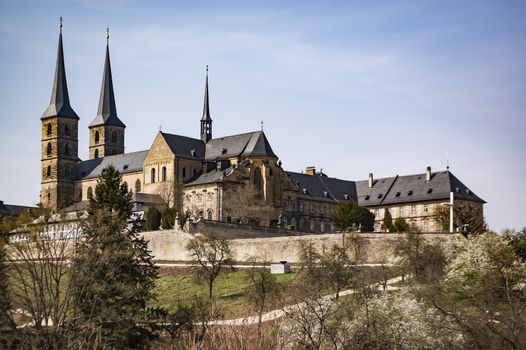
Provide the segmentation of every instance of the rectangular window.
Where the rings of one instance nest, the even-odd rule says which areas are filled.
[[[187,168],[183,167],[182,172],[183,179],[187,178],[186,177],[186,169]]]

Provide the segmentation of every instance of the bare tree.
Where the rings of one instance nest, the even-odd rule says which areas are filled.
[[[233,217],[237,217],[241,218],[243,222],[248,224],[268,226],[273,219],[277,219],[278,215],[278,209],[273,207],[263,196],[257,188],[250,181],[248,184],[238,185],[235,190],[235,196],[236,200],[229,203],[227,209]]]
[[[255,305],[258,316],[258,330],[261,330],[262,316],[264,310],[269,301],[279,293],[279,286],[274,275],[272,275],[265,259],[261,260],[253,257],[248,260],[252,262],[252,267],[247,272],[247,279],[249,283],[248,294],[248,299]]]
[[[207,282],[209,293],[209,298],[212,299],[213,293],[213,285],[215,280],[218,276],[225,266],[231,265],[231,260],[232,254],[231,249],[227,240],[218,238],[214,236],[206,236],[200,235],[189,241],[186,248],[190,255],[199,265],[199,276]]]

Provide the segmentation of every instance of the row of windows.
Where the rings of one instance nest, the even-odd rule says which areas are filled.
[[[167,181],[167,170],[165,166],[163,166],[161,170],[161,177],[160,181],[163,182]],[[151,183],[155,183],[157,179],[156,176],[156,170],[157,169],[153,168],[151,170]]]
[[[50,123],[48,123],[46,127],[46,132],[47,136],[51,136],[52,132],[52,124]],[[70,136],[71,134],[70,127],[68,125],[64,125],[64,133],[66,136]]]
[[[70,175],[73,175],[73,167],[67,166],[65,166],[61,169],[63,169],[63,175],[66,177],[70,177]],[[46,169],[46,177],[48,178],[52,176],[52,167],[50,166],[49,165]]]
[[[115,131],[113,131],[111,135],[111,142],[114,143],[118,143],[118,133]],[[94,138],[95,145],[96,143],[97,145],[100,141],[100,135],[99,131],[95,131]]]
[[[305,231],[327,232],[331,232],[333,230],[332,223],[324,221],[318,221],[313,219],[311,220],[303,218],[300,218],[299,223],[299,227],[295,226],[297,222],[295,217],[293,217],[289,220],[287,217],[283,217],[283,222],[284,226],[289,226],[287,225],[293,226],[296,230]]]
[[[426,204],[422,205],[415,205],[407,206],[393,207],[388,209],[391,215],[398,216],[404,216],[422,214],[426,214],[431,212],[431,206]],[[380,209],[373,209],[372,212],[375,216],[375,217],[379,219],[383,217],[385,211],[384,207]]]
[[[141,191],[141,182],[138,178],[135,182],[134,188],[134,192],[137,193]],[[86,196],[87,199],[90,199],[93,195],[93,189],[90,185],[87,189]],[[124,183],[127,185],[127,182]],[[129,187],[128,185],[127,187]]]
[[[52,156],[53,148],[52,144],[50,143],[48,143],[46,147],[46,154],[49,158],[50,157]],[[71,154],[71,148],[69,144],[65,144],[64,147],[64,152],[65,156],[70,156]]]
[[[295,212],[299,206],[299,212],[304,213],[308,213],[309,211],[313,214],[317,213],[322,214],[328,214],[328,215],[332,214],[333,210],[334,209],[332,205],[326,205],[314,203],[308,204],[310,203],[299,201],[300,202],[292,201],[287,202],[286,199],[283,203],[283,208],[290,212]]]

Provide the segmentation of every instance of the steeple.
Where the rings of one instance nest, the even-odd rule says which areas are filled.
[[[100,158],[111,155],[124,154],[125,125],[117,116],[111,69],[109,49],[109,27],[106,32],[106,53],[104,70],[97,114],[89,126],[90,139],[89,146],[89,153],[90,159]]]
[[[60,29],[55,74],[50,102],[48,107],[41,117],[43,119],[50,117],[59,117],[79,119],[78,115],[74,111],[70,105],[65,69],[62,36],[62,29],[63,25],[62,21],[62,17],[60,17],[60,23],[59,27]]]
[[[125,125],[117,116],[116,106],[115,101],[112,78],[109,48],[109,27],[106,33],[106,53],[104,70],[100,95],[100,97],[97,114],[89,126],[91,127],[101,125],[110,125],[114,126],[125,127]]]
[[[208,66],[207,64],[206,69],[205,92],[204,97],[203,114],[201,120],[201,140],[206,143],[212,138],[212,120],[210,116],[209,100],[208,81]]]

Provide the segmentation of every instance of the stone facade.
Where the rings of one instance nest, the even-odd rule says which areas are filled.
[[[125,137],[124,127],[104,125],[97,126],[89,127],[89,159],[103,158],[108,155],[124,154],[124,135]]]

